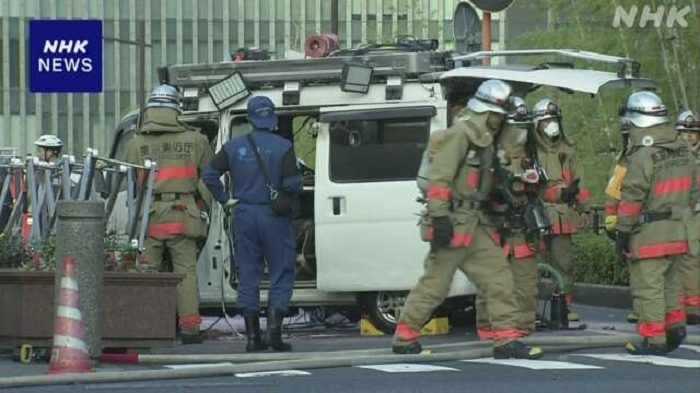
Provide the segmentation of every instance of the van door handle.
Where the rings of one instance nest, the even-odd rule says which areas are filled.
[[[333,215],[337,216],[342,214],[340,213],[343,212],[345,208],[345,198],[343,197],[332,197],[332,207]]]

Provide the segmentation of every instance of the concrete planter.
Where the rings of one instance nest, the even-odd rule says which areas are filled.
[[[102,342],[104,348],[148,348],[173,346],[176,335],[176,287],[184,275],[171,273],[138,273],[104,272],[103,313],[101,320]],[[29,344],[35,347],[51,347],[53,338],[54,312],[54,272],[27,272],[0,269],[0,345],[17,347],[23,344]]]

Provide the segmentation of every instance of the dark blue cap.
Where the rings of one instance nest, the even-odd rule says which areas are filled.
[[[273,130],[278,123],[278,119],[275,113],[275,107],[272,101],[267,96],[256,96],[249,100],[247,106],[247,116],[249,121],[255,128]]]

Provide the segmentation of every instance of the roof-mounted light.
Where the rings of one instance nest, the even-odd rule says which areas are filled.
[[[220,109],[230,106],[244,99],[251,94],[244,82],[241,73],[237,71],[208,88],[215,105]]]
[[[373,72],[373,68],[371,67],[361,65],[345,64],[342,73],[341,90],[345,92],[352,92],[365,94],[368,93]]]

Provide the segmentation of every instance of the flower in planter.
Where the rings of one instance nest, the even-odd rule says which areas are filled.
[[[55,249],[56,247],[55,236],[51,236],[46,239],[38,240],[33,242],[25,248],[30,256],[28,260],[23,262],[21,266],[22,270],[27,271],[55,271],[56,267],[55,258]]]

